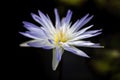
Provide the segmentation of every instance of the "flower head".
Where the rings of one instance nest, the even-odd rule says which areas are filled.
[[[70,21],[72,16],[72,11],[70,10],[68,10],[66,17],[64,17],[61,21],[57,10],[58,9],[54,9],[55,17],[55,24],[54,26],[50,19],[48,15],[43,14],[42,12],[38,10],[39,15],[38,15],[31,13],[33,19],[41,25],[42,26],[36,26],[36,25],[26,21],[23,21],[24,27],[29,30],[25,32],[21,32],[19,33],[27,37],[32,38],[32,40],[25,42],[21,44],[20,45],[20,46],[29,47],[34,47],[48,49],[53,49],[52,66],[53,70],[57,70],[56,69],[60,61],[63,54],[64,50],[71,52],[77,55],[85,57],[90,57],[82,51],[75,47],[75,46],[88,47],[100,48],[103,47],[98,44],[94,43],[93,43],[89,41],[85,41],[82,39],[84,39],[96,36],[100,34],[101,34],[101,29],[99,30],[88,30],[94,25],[91,25],[85,28],[82,28],[83,26],[91,20],[93,16],[89,16],[89,14],[85,15],[85,16],[78,20],[73,24],[72,25]]]

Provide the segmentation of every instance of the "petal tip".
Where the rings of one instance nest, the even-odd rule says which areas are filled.
[[[26,43],[22,43],[18,46],[23,47],[28,47],[30,46]]]

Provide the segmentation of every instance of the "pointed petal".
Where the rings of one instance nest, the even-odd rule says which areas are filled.
[[[24,27],[29,30],[31,31],[35,30],[39,30],[41,28],[36,25],[32,23],[25,21],[23,21]]]
[[[64,44],[63,47],[64,49],[75,54],[81,56],[90,58],[89,57],[87,54],[80,50],[72,46],[70,46],[66,44]]]
[[[54,11],[55,15],[55,20],[56,20],[55,24],[56,28],[60,27],[60,18],[58,12],[58,11],[55,7]]]
[[[101,32],[99,32],[95,34],[82,34],[78,36],[73,38],[74,39],[68,40],[70,41],[74,41],[82,39],[84,39],[96,36],[101,34]]]
[[[65,18],[65,22],[63,23],[68,24],[69,24],[72,16],[72,11],[70,10],[69,9]]]
[[[29,40],[31,41],[27,41],[20,44],[20,47],[31,47],[26,43],[31,42],[35,40]]]
[[[87,31],[83,34],[95,34],[103,30],[101,29],[97,30],[93,30]]]
[[[100,44],[98,43],[95,44],[87,47],[94,48],[104,48],[104,46],[100,46]]]
[[[43,33],[42,29],[41,32],[35,31],[37,32],[33,31],[32,32],[30,31],[26,31],[27,34],[34,36],[38,38],[44,39],[48,37]]]
[[[73,32],[77,31],[78,30],[82,27],[81,25],[89,15],[90,14],[86,14],[84,17],[79,20],[76,21],[74,25],[73,23],[73,26],[71,28]]]
[[[79,46],[86,47],[98,48],[102,48],[104,46],[99,46],[101,45],[97,43],[93,43],[89,41],[74,41],[70,42],[67,42],[67,44],[75,46]]]
[[[76,36],[78,36],[85,32],[87,30],[91,28],[92,27],[94,26],[92,25],[91,25],[87,27],[82,29],[76,33]]]
[[[52,62],[52,66],[53,70],[57,70],[56,69],[61,59],[63,52],[62,48],[58,47],[57,47],[53,49],[53,53]]]
[[[70,44],[68,45],[80,46],[88,46],[93,45],[95,44],[89,41],[71,41],[66,43]]]
[[[96,36],[101,34],[103,32],[98,32],[100,33],[92,34],[84,34],[79,36],[78,38],[80,39],[84,39]]]
[[[35,40],[30,40],[25,42],[24,42],[19,45],[22,47],[30,47],[30,45],[28,45],[28,43],[37,41]]]
[[[34,39],[40,39],[40,38],[34,35],[28,34],[30,33],[22,32],[18,32],[21,34],[27,37]]]
[[[46,37],[45,34],[41,28],[43,27],[39,27],[29,22],[25,21],[23,21],[24,27],[30,31],[31,32],[27,32],[32,35],[36,35],[40,38],[45,38]]]
[[[40,17],[33,13],[31,13],[31,15],[33,19],[44,27],[46,27],[46,26]]]
[[[83,26],[90,21],[93,17],[93,16],[90,17],[84,20],[76,30],[77,31]]]
[[[48,29],[53,31],[54,33],[55,31],[55,29],[48,15],[46,17],[39,9],[38,11],[39,15],[42,21],[46,26]]]
[[[55,47],[46,40],[35,40],[31,42],[26,43],[30,46],[33,47],[48,49],[51,49]]]

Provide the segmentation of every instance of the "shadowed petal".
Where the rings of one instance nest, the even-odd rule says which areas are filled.
[[[81,56],[90,58],[89,57],[87,54],[80,50],[72,46],[70,46],[66,44],[64,44],[63,47],[64,49],[75,54]]]
[[[52,66],[53,70],[57,70],[56,69],[61,59],[63,53],[63,49],[62,48],[57,46],[54,50],[53,48],[53,53],[52,62]]]
[[[63,49],[61,47],[57,46],[56,48],[56,52],[57,56],[56,56],[58,61],[60,61],[63,53]]]

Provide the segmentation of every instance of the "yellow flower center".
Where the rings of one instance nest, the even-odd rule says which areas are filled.
[[[64,32],[62,31],[58,31],[55,35],[54,40],[56,45],[60,44],[58,43],[61,42],[66,42],[68,39]]]

